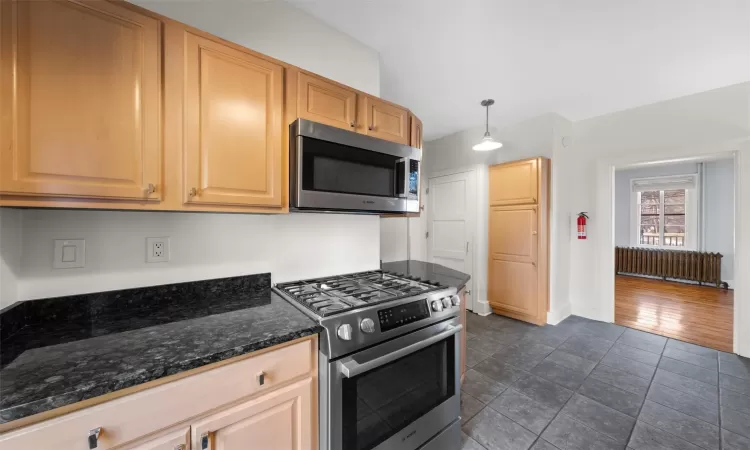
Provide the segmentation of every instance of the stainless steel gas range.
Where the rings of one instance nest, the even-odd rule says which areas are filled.
[[[320,336],[319,363],[319,391],[320,450],[454,450],[460,448],[460,340],[459,299],[454,288],[382,271],[371,271],[346,275],[277,284],[274,290],[319,323],[326,331]]]

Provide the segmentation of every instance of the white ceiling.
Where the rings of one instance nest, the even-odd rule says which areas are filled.
[[[501,127],[552,111],[574,121],[750,80],[750,0],[337,0],[286,0],[380,52],[381,58],[381,96],[411,108],[423,121],[427,140],[483,124],[485,111],[478,105],[482,98],[494,98],[497,104],[490,110],[491,125]]]

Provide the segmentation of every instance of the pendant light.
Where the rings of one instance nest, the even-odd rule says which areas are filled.
[[[502,147],[502,143],[494,140],[491,136],[489,130],[489,107],[494,104],[494,99],[486,99],[481,102],[481,106],[486,107],[486,131],[483,138],[481,142],[473,146],[473,150],[478,151],[488,151],[495,150]]]

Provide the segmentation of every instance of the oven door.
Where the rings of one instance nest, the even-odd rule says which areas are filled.
[[[330,363],[330,379],[328,385],[330,389],[328,423],[331,450],[411,450],[416,449],[457,421],[460,413],[460,363],[459,346],[461,326],[457,317],[414,332]],[[460,444],[460,432],[453,426],[454,435],[449,448],[458,448]]]

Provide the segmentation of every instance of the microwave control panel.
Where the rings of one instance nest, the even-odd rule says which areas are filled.
[[[383,332],[430,317],[430,312],[427,301],[424,299],[384,309],[378,310],[378,316],[381,330]]]

